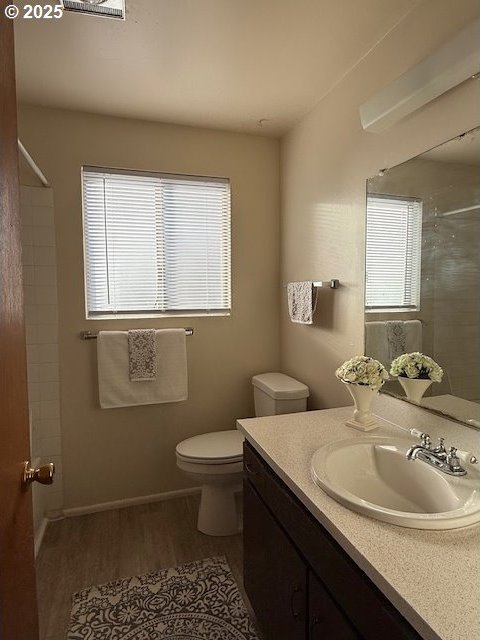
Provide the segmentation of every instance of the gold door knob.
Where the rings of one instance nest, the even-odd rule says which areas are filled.
[[[30,484],[35,481],[47,485],[52,484],[53,482],[55,471],[55,466],[53,462],[42,466],[36,469],[32,467],[30,461],[24,462],[24,467],[22,481],[25,486]]]

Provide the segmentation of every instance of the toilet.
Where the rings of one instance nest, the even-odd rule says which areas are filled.
[[[241,531],[235,498],[235,493],[241,490],[243,467],[243,436],[239,431],[231,429],[198,435],[187,439],[179,443],[176,448],[177,466],[196,484],[202,485],[197,527],[203,533],[214,536],[224,536],[233,535]],[[253,377],[255,413],[256,417],[293,413],[305,411],[309,392],[308,386],[282,373],[264,373]]]

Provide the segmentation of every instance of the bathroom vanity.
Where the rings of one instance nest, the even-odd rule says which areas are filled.
[[[319,524],[258,454],[250,444],[246,443],[244,450],[245,479],[244,484],[244,539],[245,587],[267,639],[312,640],[343,640],[389,638],[393,640],[416,639],[420,637],[341,548],[323,526]]]
[[[480,636],[480,561],[480,529],[478,525],[447,531],[432,531],[402,528],[358,514],[336,502],[312,482],[309,463],[314,452],[325,443],[364,435],[343,425],[352,410],[347,408],[242,420],[237,425],[246,437],[244,453],[244,575],[245,587],[266,640],[371,640],[386,638],[393,640],[472,640]],[[426,426],[433,436],[444,435],[458,446],[477,449],[478,433],[449,421],[438,418]],[[411,438],[389,422],[379,418],[378,435]],[[436,417],[427,415],[427,423]]]

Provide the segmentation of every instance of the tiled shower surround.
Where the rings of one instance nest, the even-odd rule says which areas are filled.
[[[436,240],[435,263],[435,304],[434,309],[435,319],[434,347],[433,352],[448,374],[451,394],[477,402],[480,402],[480,337],[479,333],[480,321],[480,299],[478,295],[478,286],[480,279],[480,210],[473,210],[438,219],[435,231]]]
[[[22,228],[22,244],[28,379],[31,451],[32,462],[36,465],[54,462],[57,467],[53,486],[33,485],[33,505],[35,536],[39,538],[45,518],[56,518],[62,514],[63,502],[58,351],[57,286],[53,194],[51,188],[20,186],[20,208]]]
[[[480,254],[478,250],[480,238],[480,211],[474,207],[480,200],[480,187],[478,181],[478,167],[474,165],[446,162],[417,161],[417,174],[427,175],[429,186],[428,197],[424,198],[424,212],[422,254],[422,304],[421,316],[426,322],[427,351],[443,368],[446,374],[441,384],[432,386],[432,396],[447,393],[472,401],[478,401],[480,392],[480,343],[479,339],[480,313],[480,301],[477,292],[480,275]]]

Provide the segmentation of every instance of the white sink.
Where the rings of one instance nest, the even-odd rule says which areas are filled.
[[[373,436],[341,440],[323,446],[312,456],[311,469],[314,482],[334,499],[353,510],[380,520],[405,527],[424,529],[450,529],[463,527],[480,522],[480,473],[469,466],[467,475],[460,477],[449,476],[420,460],[407,460],[406,451],[413,444],[410,440]]]

